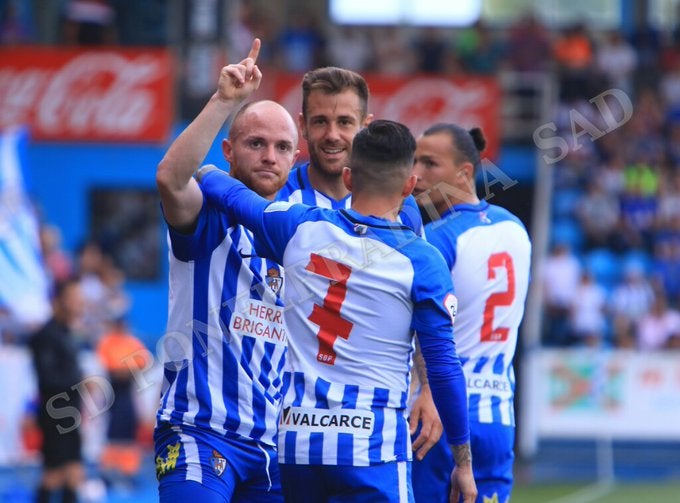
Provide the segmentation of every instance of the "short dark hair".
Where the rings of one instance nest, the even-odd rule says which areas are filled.
[[[80,275],[73,274],[66,277],[55,282],[52,287],[51,296],[52,300],[60,300],[69,288],[74,285],[79,285],[81,281]]]
[[[487,143],[481,128],[477,127],[468,130],[458,125],[450,123],[438,123],[428,128],[422,135],[427,136],[443,132],[448,134],[451,137],[457,162],[472,162],[475,174],[481,166],[481,157],[480,153],[485,149]]]
[[[360,99],[362,119],[367,116],[368,110],[369,88],[364,78],[356,72],[347,69],[329,66],[307,71],[303,77],[302,84],[303,97],[302,102],[302,112],[304,117],[307,118],[308,98],[311,92],[315,90],[319,90],[326,94],[332,95],[337,94],[349,89],[354,91]]]
[[[399,191],[412,171],[414,155],[416,147],[416,140],[408,128],[400,123],[388,120],[375,120],[359,132],[354,138],[350,160],[354,190],[361,190],[380,193]]]

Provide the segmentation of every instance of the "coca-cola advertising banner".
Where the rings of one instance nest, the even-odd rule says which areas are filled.
[[[497,157],[500,144],[500,126],[501,90],[495,78],[475,76],[426,76],[398,77],[370,74],[365,76],[370,90],[369,110],[375,118],[395,120],[407,125],[416,137],[428,127],[439,122],[453,122],[467,128],[481,127],[487,139],[487,147],[483,153],[483,157],[493,160]],[[302,96],[301,85],[302,75],[279,74],[274,85],[274,99],[282,104],[296,117],[301,110]],[[306,147],[305,142],[301,142],[301,150]],[[306,158],[306,149],[300,155]]]
[[[166,49],[103,49],[93,50],[31,47],[23,48],[0,49],[0,129],[15,125],[28,125],[34,138],[40,140],[79,141],[158,142],[167,140],[174,117],[174,79],[172,54]]]

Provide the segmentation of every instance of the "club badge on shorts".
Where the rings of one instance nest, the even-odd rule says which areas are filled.
[[[213,456],[211,456],[210,461],[213,470],[218,477],[222,475],[226,468],[226,460],[220,453],[213,449]]]

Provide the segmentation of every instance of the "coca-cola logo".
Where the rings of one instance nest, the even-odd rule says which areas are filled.
[[[49,67],[49,63],[0,67],[0,127],[22,124],[29,124],[36,137],[46,138],[101,139],[150,139],[148,134],[158,135],[159,129],[167,129],[171,116],[170,92],[166,92],[166,86],[171,86],[168,60],[155,53],[130,55],[116,52],[83,52],[67,58],[61,66]],[[159,126],[159,118],[168,123]]]
[[[371,90],[369,110],[375,118],[395,120],[407,125],[414,135],[418,136],[427,128],[439,122],[455,123],[467,128],[478,126],[483,129],[489,143],[485,151],[488,157],[494,157],[498,148],[498,125],[500,118],[500,89],[493,81],[474,77],[455,79],[436,77],[417,76],[409,79],[399,78],[392,79],[374,75],[366,78]],[[279,88],[277,98],[295,117],[301,109],[301,92],[298,79],[291,79]],[[303,141],[300,147],[302,156],[306,156],[306,145]]]
[[[490,104],[495,105],[496,96],[489,87],[481,86],[476,82],[455,82],[441,78],[419,78],[408,81],[391,95],[382,97],[374,104],[376,116],[397,121],[408,125],[412,132],[417,136],[429,127],[438,122],[454,122],[464,127],[481,126],[487,121],[485,113]]]

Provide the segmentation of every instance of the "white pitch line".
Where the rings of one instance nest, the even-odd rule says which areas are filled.
[[[603,482],[587,486],[576,492],[566,496],[551,500],[546,503],[591,503],[612,492],[615,488],[615,484],[612,482]]]

